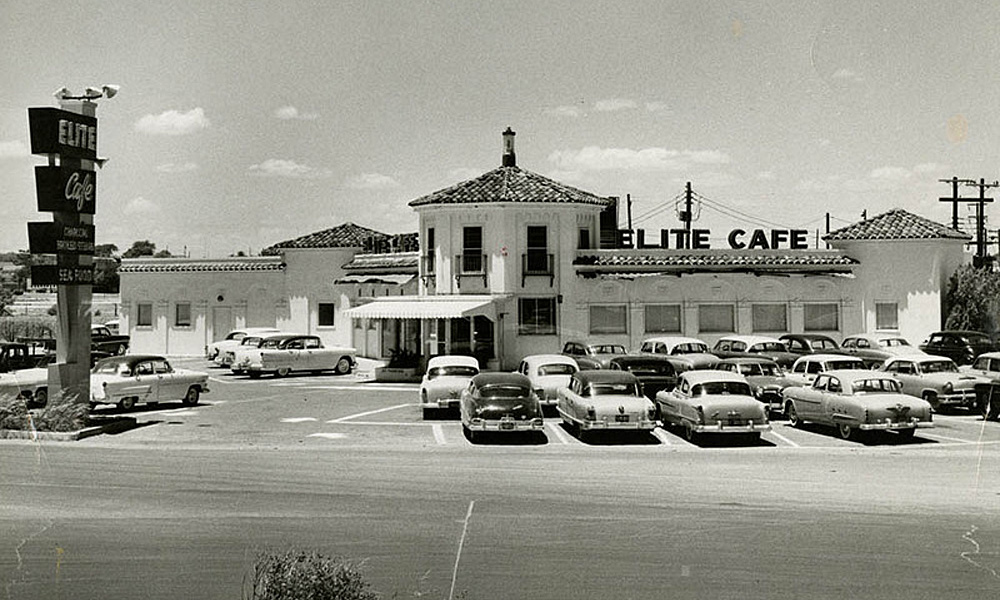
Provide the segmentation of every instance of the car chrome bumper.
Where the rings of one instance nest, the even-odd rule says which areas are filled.
[[[716,433],[736,434],[743,433],[769,432],[773,429],[769,423],[752,423],[744,425],[728,425],[720,423],[705,425],[697,425],[692,428],[694,432],[707,434]]]
[[[538,419],[518,421],[508,421],[490,420],[474,419],[465,425],[471,430],[482,431],[515,432],[534,431],[538,431],[544,429],[544,424],[542,420]]]
[[[934,427],[933,422],[925,421],[914,422],[892,422],[870,423],[866,423],[858,425],[858,429],[865,431],[892,430],[903,429],[930,428]]]
[[[640,430],[646,430],[650,431],[656,428],[656,421],[643,420],[624,422],[604,421],[606,420],[594,421],[583,420],[578,422],[581,429],[586,430],[627,430],[631,431]]]
[[[937,397],[937,403],[940,405],[955,405],[974,406],[976,402],[976,394],[974,390],[970,390],[949,394],[942,394]]]
[[[433,407],[442,408],[457,408],[460,404],[460,398],[438,398],[436,399],[429,399],[421,404],[427,408]]]

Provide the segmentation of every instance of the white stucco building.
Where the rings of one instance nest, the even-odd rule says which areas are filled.
[[[786,332],[818,332],[838,339],[857,332],[895,332],[916,343],[941,326],[944,297],[951,274],[968,259],[964,248],[970,236],[897,208],[823,236],[830,249],[807,248],[803,231],[749,232],[739,240],[758,240],[741,249],[687,249],[679,239],[663,247],[622,243],[615,197],[602,197],[565,185],[517,166],[513,132],[507,129],[501,167],[410,202],[418,217],[418,243],[349,224],[277,244],[264,252],[272,256],[206,261],[183,259],[125,260],[122,267],[123,325],[133,337],[133,350],[196,355],[206,343],[241,325],[275,325],[287,330],[317,333],[330,343],[355,345],[360,355],[381,358],[403,348],[425,356],[449,352],[476,354],[486,366],[508,369],[527,353],[558,352],[567,339],[607,340],[635,348],[647,336],[679,334],[701,338],[710,344],[729,332],[777,335]]]

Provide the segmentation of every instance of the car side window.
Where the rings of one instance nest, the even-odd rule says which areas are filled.
[[[156,374],[162,374],[171,372],[171,369],[168,363],[164,360],[158,360],[153,362],[153,368]]]
[[[1000,359],[990,359],[989,364],[988,371],[1000,371]]]
[[[154,370],[151,362],[140,362],[137,366],[135,371],[137,375],[146,375],[153,374]]]
[[[785,341],[788,346],[790,350],[797,351],[802,351],[806,350],[805,344],[801,341],[796,339],[786,339]]]
[[[821,363],[811,361],[807,363],[807,367],[806,372],[812,374],[817,374],[823,371]]]
[[[813,386],[815,389],[822,390],[826,389],[828,382],[828,376],[822,375],[817,376],[813,383]]]
[[[862,339],[858,339],[856,342],[856,347],[861,348],[869,348],[870,346],[868,340]]]
[[[842,386],[839,380],[830,376],[827,386],[827,390],[831,392],[838,393],[842,391]]]

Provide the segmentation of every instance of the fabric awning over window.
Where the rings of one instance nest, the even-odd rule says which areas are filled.
[[[456,318],[482,315],[495,321],[496,317],[494,298],[487,296],[473,296],[404,296],[379,299],[344,311],[345,315],[351,318],[425,319]]]

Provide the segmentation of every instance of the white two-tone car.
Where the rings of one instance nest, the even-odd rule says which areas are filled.
[[[467,388],[472,378],[480,372],[478,360],[472,356],[452,355],[443,355],[430,358],[420,386],[420,401],[425,419],[436,409],[446,409],[459,407],[462,392]]]
[[[184,369],[174,369],[164,357],[156,355],[122,355],[99,360],[91,372],[91,405],[104,404],[115,404],[123,410],[128,410],[141,403],[152,404],[179,400],[188,406],[196,405],[203,393],[209,392],[207,373]]]
[[[756,444],[762,433],[771,430],[767,406],[755,399],[750,385],[744,376],[734,372],[713,370],[684,371],[674,390],[657,392],[656,403],[664,428],[673,425],[683,427],[687,440],[692,441],[704,434],[721,435],[742,435]]]
[[[656,426],[656,412],[654,404],[643,394],[638,378],[631,373],[619,370],[585,370],[572,375],[568,386],[559,390],[557,410],[564,423],[582,440],[587,432],[598,430],[620,430],[640,432],[651,432]]]
[[[224,339],[207,344],[205,354],[206,358],[218,366],[229,367],[231,364],[232,354],[227,357],[227,351],[232,352],[239,346],[244,338],[248,336],[268,336],[282,333],[279,329],[272,327],[250,327],[230,331]]]
[[[558,354],[537,354],[524,357],[520,363],[517,372],[527,377],[531,382],[532,388],[541,405],[553,407],[558,403],[560,389],[568,386],[571,376],[580,370],[576,361],[569,356]]]
[[[317,372],[332,371],[339,375],[349,374],[356,365],[356,349],[351,347],[332,346],[328,348],[317,335],[283,334],[266,337],[259,346],[239,351],[231,369],[235,372],[247,373],[251,378],[258,378],[262,375],[270,373],[282,378],[293,372]]]

